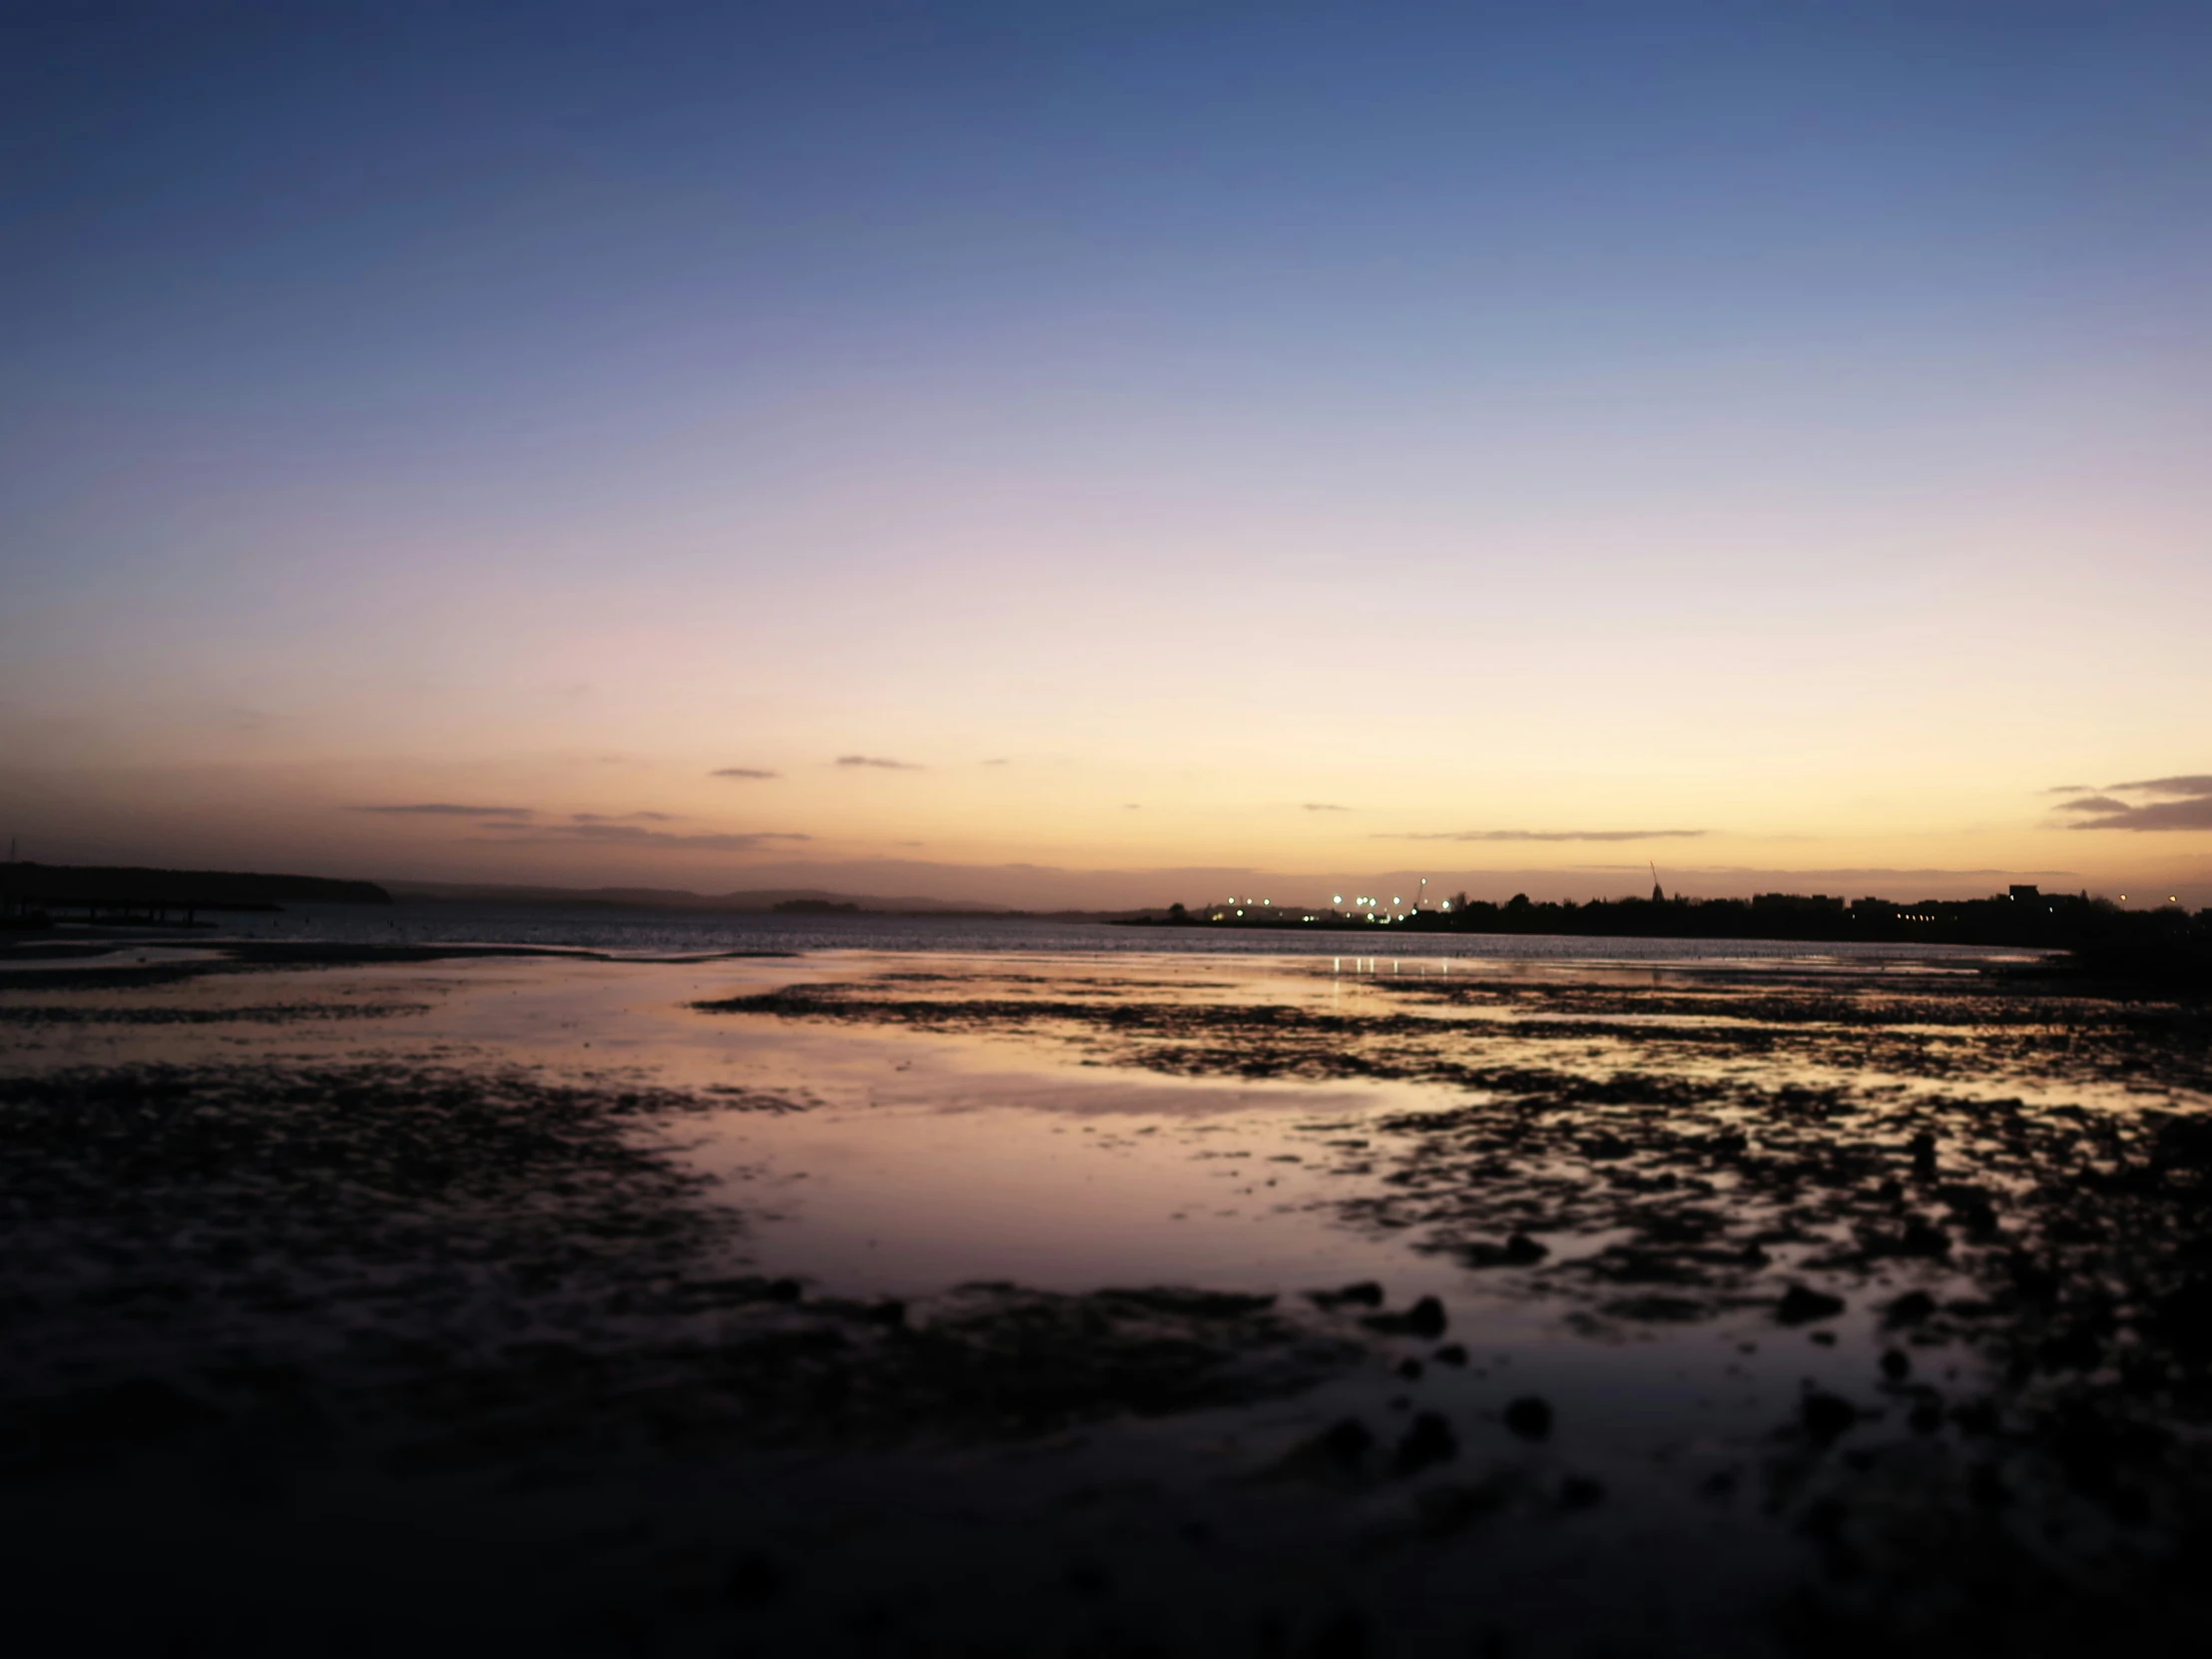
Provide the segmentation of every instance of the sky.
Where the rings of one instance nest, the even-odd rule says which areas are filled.
[[[2212,6],[2098,4],[982,5],[207,4],[17,4],[0,28],[0,826],[30,858],[247,867],[377,878],[745,888],[792,884],[1043,904],[1197,901],[1281,883],[1295,902],[1399,876],[1489,897],[1675,890],[1970,895],[2014,881],[2212,904]]]

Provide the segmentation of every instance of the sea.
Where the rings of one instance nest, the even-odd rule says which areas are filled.
[[[230,914],[208,938],[397,945],[476,944],[578,949],[620,956],[707,956],[736,953],[914,952],[957,954],[1035,953],[1088,956],[1136,953],[1373,958],[1473,958],[1505,961],[1851,963],[1944,964],[2033,957],[2041,952],[1964,946],[1772,940],[1430,933],[1382,925],[1321,931],[1118,925],[1015,917],[878,913],[843,915],[672,911],[640,907],[401,903],[391,906],[295,906],[280,912]]]

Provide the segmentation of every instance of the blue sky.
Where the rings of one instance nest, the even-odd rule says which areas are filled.
[[[449,773],[505,780],[576,812],[669,811],[709,833],[806,832],[824,856],[1068,863],[1344,867],[1377,834],[1695,824],[1723,866],[2205,868],[2204,835],[2067,830],[2037,799],[2052,784],[2201,773],[2212,324],[2212,11],[2197,6],[344,6],[16,8],[0,56],[10,258],[0,269],[0,532],[10,568],[0,712],[16,812],[53,846],[145,851],[152,817],[202,850],[469,873],[518,855],[433,824],[341,818],[352,803],[437,798]],[[854,798],[829,762],[849,751],[917,756],[906,796]],[[1343,797],[1386,828],[1268,817],[1277,803]],[[792,787],[765,804],[704,782],[751,757]],[[557,872],[637,876],[579,845]]]

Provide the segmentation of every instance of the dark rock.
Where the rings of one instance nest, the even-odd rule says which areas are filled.
[[[1951,1249],[1951,1240],[1943,1229],[1922,1218],[1914,1218],[1906,1227],[1898,1242],[1896,1253],[1903,1256],[1932,1258],[1947,1256]]]
[[[1884,1323],[1893,1328],[1908,1328],[1925,1323],[1936,1311],[1936,1302],[1927,1292],[1914,1291],[1897,1298],[1886,1311]]]
[[[1364,1621],[1357,1611],[1348,1611],[1330,1622],[1318,1633],[1308,1650],[1310,1659],[1365,1659],[1369,1649]]]
[[[1432,1361],[1437,1364],[1463,1368],[1467,1363],[1468,1357],[1466,1349],[1461,1344],[1454,1343],[1444,1345],[1435,1350],[1431,1356]]]
[[[1548,1437],[1553,1427],[1553,1411],[1547,1400],[1531,1395],[1516,1398],[1505,1407],[1502,1420],[1509,1431],[1524,1439],[1539,1441]]]
[[[1423,1530],[1433,1537],[1448,1536],[1498,1513],[1511,1502],[1522,1486],[1521,1477],[1511,1471],[1494,1471],[1477,1481],[1431,1484],[1415,1497],[1415,1508]]]
[[[1954,1221],[1972,1235],[1985,1238],[1996,1230],[1997,1216],[1991,1197],[1979,1188],[1963,1184],[1951,1184],[1939,1188],[1937,1196],[1945,1202]]]
[[[1972,1435],[1994,1434],[1999,1426],[2000,1420],[1993,1402],[1983,1399],[1964,1402],[1952,1407],[1950,1414],[1952,1420],[1962,1432]]]
[[[2155,1335],[2185,1356],[2200,1360],[2212,1353],[2212,1277],[2200,1275],[2189,1279],[2156,1301],[2150,1326]]]
[[[1930,1398],[1921,1401],[1915,1405],[1908,1419],[1910,1426],[1915,1433],[1924,1435],[1936,1433],[1941,1427],[1943,1416],[1940,1400]]]
[[[767,1299],[776,1302],[795,1303],[801,1300],[805,1289],[799,1280],[791,1278],[782,1278],[769,1283],[765,1292]]]
[[[1374,1444],[1374,1436],[1364,1423],[1355,1418],[1347,1417],[1334,1424],[1319,1437],[1318,1445],[1339,1463],[1356,1464]]]
[[[1969,1498],[1979,1507],[1991,1510],[2004,1508],[2012,1502],[2012,1494],[2000,1470],[1991,1462],[1982,1462],[1974,1465],[1968,1472],[1967,1489]]]
[[[1396,1447],[1395,1466],[1398,1473],[1405,1474],[1453,1458],[1458,1450],[1456,1439],[1446,1419],[1437,1412],[1421,1412]]]
[[[1372,1280],[1345,1286],[1335,1291],[1317,1291],[1308,1293],[1310,1300],[1320,1307],[1328,1309],[1351,1305],[1378,1308],[1382,1305],[1384,1298],[1383,1288]]]
[[[775,1598],[784,1589],[784,1576],[774,1561],[763,1552],[752,1551],[738,1557],[724,1580],[724,1594],[730,1602],[741,1607],[756,1606]]]
[[[1367,1317],[1363,1322],[1368,1328],[1382,1334],[1433,1338],[1441,1335],[1447,1326],[1447,1319],[1440,1301],[1431,1295],[1417,1300],[1410,1309],[1401,1314],[1380,1314]]]
[[[1910,1358],[1900,1350],[1890,1349],[1883,1354],[1880,1361],[1880,1368],[1884,1376],[1892,1382],[1901,1382],[1910,1376],[1912,1368]]]
[[[1808,1434],[1817,1441],[1825,1442],[1835,1439],[1854,1425],[1861,1416],[1858,1408],[1840,1396],[1817,1389],[1807,1393],[1802,1400],[1800,1409],[1801,1423]]]
[[[1501,1245],[1479,1242],[1460,1247],[1457,1254],[1463,1266],[1475,1269],[1532,1265],[1548,1257],[1549,1249],[1524,1233],[1514,1232]]]
[[[2103,1346],[2094,1338],[2084,1333],[2075,1332],[2063,1334],[2046,1339],[2037,1346],[2037,1361],[2045,1371],[2091,1371],[2097,1367],[2104,1355]]]
[[[1842,1299],[1812,1290],[1801,1284],[1792,1284],[1779,1300],[1775,1312],[1776,1322],[1788,1326],[1796,1326],[1834,1317],[1844,1312],[1846,1306]]]
[[[2023,1251],[2014,1251],[2006,1263],[2014,1286],[2020,1297],[2031,1304],[2047,1307],[2056,1300],[2059,1287],[2058,1275]]]
[[[1397,1376],[1407,1381],[1419,1380],[1423,1373],[1423,1368],[1419,1359],[1407,1358],[1400,1362],[1396,1369]]]
[[[1141,1289],[1110,1289],[1096,1293],[1100,1303],[1121,1312],[1125,1310],[1199,1320],[1233,1320],[1267,1312],[1277,1300],[1273,1295],[1255,1295],[1160,1287]]]
[[[73,1451],[93,1449],[107,1445],[149,1443],[219,1420],[220,1412],[164,1379],[140,1378],[82,1391],[67,1397],[44,1414],[40,1425],[48,1445]]]
[[[1600,1481],[1586,1476],[1570,1476],[1562,1484],[1559,1495],[1561,1509],[1571,1512],[1590,1508],[1601,1502],[1606,1494],[1606,1489]]]
[[[1601,1312],[1611,1318],[1647,1323],[1683,1324],[1697,1322],[1709,1316],[1713,1310],[1706,1304],[1695,1299],[1654,1294],[1617,1300],[1603,1305]]]
[[[1915,1174],[1923,1179],[1932,1178],[1936,1172],[1936,1143],[1934,1134],[1924,1130],[1912,1137],[1909,1147],[1913,1160]]]

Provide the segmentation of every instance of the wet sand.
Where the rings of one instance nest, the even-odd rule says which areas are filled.
[[[521,1644],[580,1652],[1467,1654],[2068,1651],[2092,1640],[2194,1652],[2212,1489],[2203,1436],[2212,1378],[2211,1074],[2202,1006],[2107,998],[1936,958],[1604,963],[823,953],[719,960],[177,948],[0,963],[6,1546],[34,1600],[92,1645],[357,1652]]]

